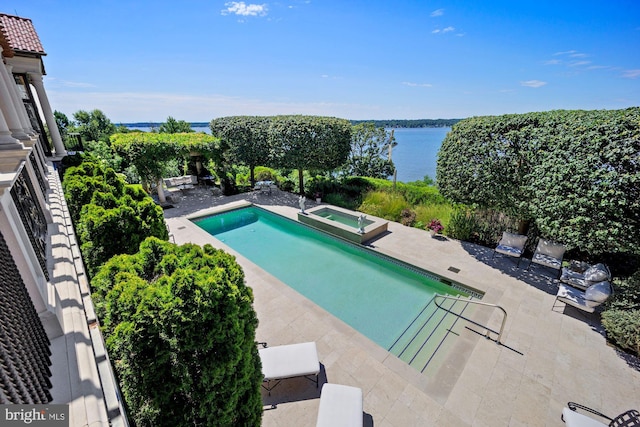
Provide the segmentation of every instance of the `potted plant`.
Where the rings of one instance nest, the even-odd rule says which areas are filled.
[[[427,226],[427,229],[430,230],[431,236],[434,237],[441,232],[444,228],[440,220],[436,219],[432,219]]]

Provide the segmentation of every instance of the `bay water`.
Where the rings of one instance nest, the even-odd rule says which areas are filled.
[[[430,127],[426,128],[398,128],[394,129],[394,136],[398,145],[392,150],[392,159],[396,167],[397,172],[396,177],[397,181],[408,182],[423,180],[424,176],[428,176],[435,181],[436,175],[436,164],[438,151],[446,135],[451,129],[450,127]],[[194,127],[195,132],[201,132],[210,133],[209,127]],[[150,128],[138,127],[131,127],[131,129],[137,129],[150,132]]]

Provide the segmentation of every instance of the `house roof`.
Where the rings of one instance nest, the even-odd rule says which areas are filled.
[[[40,40],[30,19],[0,13],[0,45],[2,49],[4,57],[12,57],[17,53],[25,53],[39,56],[46,55]]]

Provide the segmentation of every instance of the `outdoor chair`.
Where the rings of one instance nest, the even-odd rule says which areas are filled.
[[[267,347],[266,343],[259,343],[264,347],[258,350],[262,365],[263,381],[263,387],[267,390],[270,396],[272,390],[284,379],[299,377],[304,377],[314,382],[318,388],[318,378],[320,371],[320,365],[315,341],[305,343]],[[277,381],[272,387],[271,383],[272,381]]]
[[[629,410],[613,418],[611,418],[595,410],[573,402],[568,402],[567,407],[563,409],[561,418],[568,427],[636,427],[640,426],[640,412],[637,410]],[[578,409],[601,418],[609,423],[604,423],[584,414],[577,412]]]
[[[558,277],[561,271],[563,257],[566,250],[565,246],[545,239],[540,238],[538,242],[536,249],[527,269],[528,271],[532,264],[537,264],[557,270],[558,270]]]
[[[562,273],[560,277],[560,281],[568,284],[578,289],[585,290],[593,284],[603,281],[610,281],[612,278],[611,274],[606,264],[598,263],[581,272],[579,268],[575,268],[569,267],[562,268]]]
[[[324,384],[321,392],[320,403],[317,421],[317,427],[362,427],[363,423],[363,394],[360,388],[343,385],[333,384]]]
[[[561,283],[559,287],[553,307],[555,307],[558,300],[568,305],[573,306],[583,311],[591,313],[595,311],[595,309],[606,301],[613,293],[613,288],[608,281],[602,281],[592,285],[584,291],[579,290]]]
[[[492,258],[493,259],[496,253],[498,253],[518,258],[517,266],[519,267],[519,265],[525,246],[527,240],[527,236],[508,232],[504,231],[502,237],[494,251]]]

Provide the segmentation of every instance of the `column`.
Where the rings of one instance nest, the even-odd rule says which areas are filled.
[[[30,137],[24,132],[16,107],[17,107],[11,94],[11,87],[7,86],[6,79],[4,75],[7,74],[4,65],[0,61],[0,108],[3,112],[8,127],[11,132],[13,137],[20,140],[30,140]],[[22,107],[22,101],[19,106]]]
[[[44,88],[41,74],[29,73],[29,75],[31,82],[35,88],[48,128],[54,144],[55,152],[57,156],[65,156],[66,152],[55,119]]]
[[[23,131],[28,135],[33,137],[38,135],[32,127],[31,122],[24,107],[24,104],[18,91],[16,83],[12,73],[13,65],[5,64],[5,67],[0,67],[0,75],[5,78],[7,86],[10,90],[10,94],[15,105],[22,125]]]
[[[22,144],[15,138],[12,135],[11,131],[10,131],[4,116],[4,111],[0,108],[0,150],[22,148]]]

